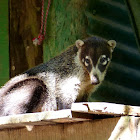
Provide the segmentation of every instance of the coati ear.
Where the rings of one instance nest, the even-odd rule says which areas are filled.
[[[116,46],[116,41],[114,40],[109,40],[108,43],[111,48],[111,52],[113,52],[113,51]]]
[[[75,44],[76,44],[76,46],[78,49],[84,45],[84,42],[81,40],[77,40]]]

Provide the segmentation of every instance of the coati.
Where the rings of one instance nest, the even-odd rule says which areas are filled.
[[[13,78],[3,86],[0,90],[0,116],[17,114],[34,112],[41,111],[50,111],[64,109],[70,109],[73,102],[87,101],[90,94],[94,92],[103,80],[112,57],[112,53],[116,45],[116,41],[112,40],[107,41],[101,38],[93,36],[95,37],[90,37],[84,40],[77,40],[75,44],[70,47],[65,51],[59,55],[55,57],[46,63],[40,64],[40,65],[28,70],[22,74]]]

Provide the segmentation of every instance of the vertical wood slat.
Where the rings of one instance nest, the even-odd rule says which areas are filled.
[[[38,36],[39,31],[40,27],[40,23],[41,5],[41,1],[35,0],[34,1],[24,0],[20,1],[16,0],[10,0],[10,76],[12,77],[23,72],[24,71],[42,62],[43,60],[43,55],[42,46],[34,46],[32,42],[32,40],[33,38]]]
[[[44,47],[44,51],[43,49],[44,55],[44,60],[46,61],[53,57],[57,55],[64,50],[70,45],[74,44],[77,39],[82,39],[87,37],[86,28],[87,24],[86,22],[86,18],[84,13],[87,5],[87,1],[81,0],[62,0],[56,1],[58,0],[52,0],[51,3],[48,20],[47,22],[46,35],[43,47]],[[47,6],[47,2],[46,0],[45,6]]]
[[[8,27],[8,0],[0,0],[0,86],[2,86],[9,78],[9,45],[8,32],[9,34]]]
[[[84,13],[87,3],[86,1],[77,0],[75,1],[71,0],[71,1],[67,0],[65,1],[59,0],[61,1],[51,1],[51,6],[49,11],[49,15],[46,33],[46,40],[44,44],[44,49],[42,52],[42,46],[37,47],[33,46],[32,41],[33,37],[38,35],[40,27],[40,19],[41,5],[41,1],[30,1],[26,0],[20,1],[14,0],[10,0],[10,76],[12,77],[42,62],[43,60],[43,52],[44,54],[44,59],[45,61],[55,56],[67,47],[75,42],[79,38],[83,39],[87,36],[86,31],[86,22]],[[45,5],[44,9],[46,9],[48,2],[49,1],[45,1]]]
[[[94,120],[84,121],[72,123],[61,123],[49,125],[40,125],[34,126],[33,130],[31,131],[27,131],[26,128],[16,129],[4,129],[0,131],[0,134],[1,140],[27,140],[25,139],[32,140],[36,140],[34,139],[41,140],[93,140],[106,140],[110,137],[111,133],[115,127],[119,119],[119,117],[115,117],[117,118],[113,118]]]

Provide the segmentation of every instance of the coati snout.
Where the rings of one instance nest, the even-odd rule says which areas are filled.
[[[91,84],[95,85],[100,84],[100,81],[97,74],[95,75],[91,74],[90,76]]]

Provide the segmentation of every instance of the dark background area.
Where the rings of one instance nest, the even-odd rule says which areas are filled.
[[[88,20],[88,33],[91,34],[97,35],[107,39],[112,39],[116,40],[117,44],[117,46],[114,51],[113,56],[112,62],[107,73],[105,80],[102,85],[92,97],[90,101],[102,101],[119,103],[135,105],[140,105],[140,54],[138,51],[138,47],[136,43],[135,35],[130,21],[130,18],[128,10],[126,6],[126,3],[122,0],[101,0],[93,1],[91,0],[88,9],[86,13]]]

